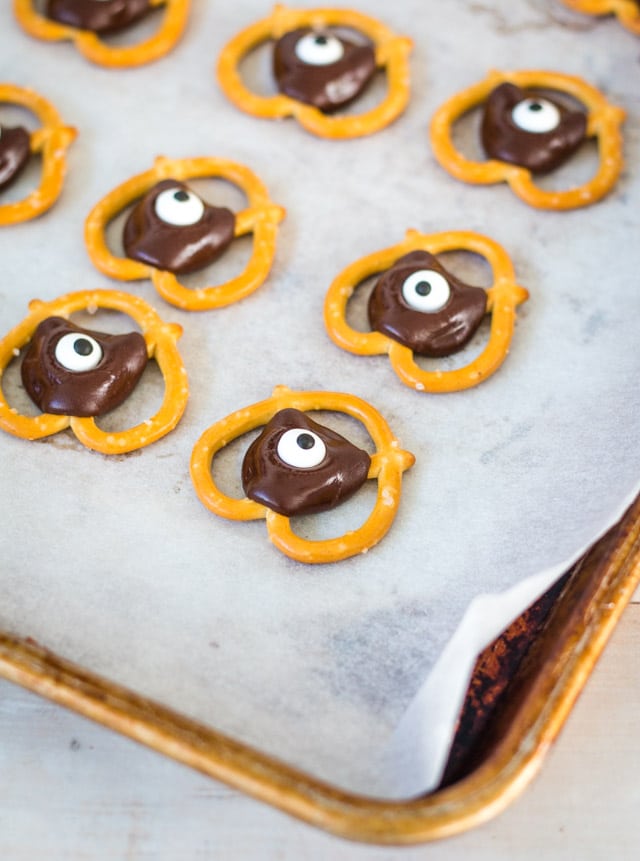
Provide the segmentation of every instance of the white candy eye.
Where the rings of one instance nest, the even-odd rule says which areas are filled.
[[[512,110],[512,120],[517,127],[527,132],[536,133],[543,133],[551,131],[558,127],[561,117],[558,107],[551,102],[541,98],[528,98],[519,102]]]
[[[405,301],[412,309],[426,313],[432,313],[441,310],[449,300],[451,292],[448,281],[437,271],[425,269],[414,272],[402,284],[402,295]]]
[[[171,225],[178,226],[186,226],[194,224],[202,218],[205,208],[203,201],[195,193],[180,187],[165,189],[157,197],[155,201],[155,212],[159,219]]]
[[[94,338],[86,334],[76,332],[65,334],[57,343],[55,349],[55,358],[59,364],[69,371],[82,372],[94,369],[101,362],[103,355],[103,350]]]
[[[344,56],[344,47],[340,40],[331,34],[319,33],[309,33],[299,39],[295,46],[295,53],[298,59],[307,64],[317,66],[329,65],[338,61]]]
[[[303,428],[292,428],[283,433],[277,444],[277,454],[282,461],[289,466],[302,469],[309,469],[318,465],[324,460],[326,453],[326,446],[320,437],[311,431]]]

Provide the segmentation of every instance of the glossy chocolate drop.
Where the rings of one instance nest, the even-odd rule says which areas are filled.
[[[486,311],[487,297],[484,289],[466,284],[447,271],[431,253],[419,250],[403,256],[377,280],[369,300],[368,313],[371,327],[408,347],[417,354],[429,357],[443,357],[456,352],[466,345],[478,328]],[[406,300],[410,290],[414,291],[415,299],[414,307]],[[436,293],[443,294],[441,301],[429,302]],[[419,310],[415,307],[435,307],[435,310]]]
[[[115,33],[126,28],[148,14],[151,9],[150,0],[48,0],[45,8],[47,17],[56,22],[75,28],[103,34]]]
[[[490,95],[485,104],[481,130],[481,140],[486,153],[489,157],[526,168],[535,173],[545,173],[561,165],[577,150],[586,137],[587,116],[583,111],[568,109],[555,100],[530,91],[525,91],[510,83],[501,83]],[[539,121],[546,113],[549,117],[549,122],[545,124]],[[544,130],[536,131],[527,130],[536,126]],[[526,111],[530,112],[530,121],[526,120]],[[552,121],[555,114],[557,121]]]
[[[315,422],[304,413],[289,407],[276,413],[247,451],[242,464],[242,482],[245,493],[250,498],[285,516],[314,513],[333,508],[356,492],[366,480],[370,465],[370,456],[333,430]],[[291,463],[313,464],[308,466],[295,466]],[[314,456],[316,446],[319,450],[319,458]],[[297,443],[299,454],[294,452]]]
[[[30,156],[30,136],[27,130],[22,127],[0,126],[0,189],[7,187],[20,173],[26,165]]]
[[[135,205],[125,224],[123,235],[123,244],[128,257],[160,269],[179,274],[191,272],[202,268],[217,259],[234,239],[235,215],[230,209],[208,205],[182,183],[168,178],[157,184]]]
[[[375,74],[376,66],[374,48],[369,44],[358,44],[327,31],[315,31],[308,28],[300,28],[285,34],[275,43],[273,64],[274,74],[280,92],[300,102],[311,105],[327,114],[353,101],[365,88]]]
[[[82,417],[102,415],[122,403],[134,389],[147,363],[147,349],[144,337],[138,332],[114,335],[84,329],[61,317],[50,317],[41,322],[35,332],[23,360],[21,370],[23,384],[30,397],[42,412]]]

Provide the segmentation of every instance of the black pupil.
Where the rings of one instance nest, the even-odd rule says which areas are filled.
[[[421,281],[416,285],[415,289],[417,294],[421,296],[427,296],[431,292],[432,288],[431,284],[427,281]]]
[[[308,450],[314,447],[315,443],[314,437],[310,434],[306,433],[302,433],[297,437],[296,442],[299,447],[304,450]]]
[[[177,190],[173,195],[175,200],[179,202],[186,202],[189,198],[189,193],[185,190]]]
[[[82,356],[86,356],[90,355],[93,351],[93,345],[88,339],[84,338],[79,338],[74,341],[74,350],[78,355]]]
[[[316,35],[314,40],[316,45],[323,46],[328,44],[328,38],[324,35],[318,34],[320,35]]]
[[[534,112],[538,112],[542,110],[543,110],[543,106],[541,103],[537,102],[532,102],[529,106],[529,110]]]

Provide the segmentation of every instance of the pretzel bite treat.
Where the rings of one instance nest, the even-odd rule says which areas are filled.
[[[130,67],[142,65],[160,58],[170,51],[180,38],[185,27],[190,7],[190,0],[48,0],[39,6],[36,0],[13,0],[15,16],[25,31],[34,37],[47,41],[71,40],[83,56],[96,64],[109,67]],[[107,44],[101,37],[122,32],[160,7],[163,11],[162,22],[157,32],[150,38],[134,45],[120,46]]]
[[[494,373],[506,358],[513,334],[516,307],[528,298],[528,291],[516,283],[512,264],[504,249],[492,240],[479,234],[468,232],[449,232],[427,235],[409,229],[403,242],[368,256],[347,267],[333,282],[326,296],[324,318],[328,334],[339,347],[359,355],[388,354],[393,369],[403,382],[416,390],[436,393],[457,391],[475,386]],[[493,271],[493,285],[487,289],[466,284],[446,269],[437,258],[436,254],[455,250],[473,251],[487,260]],[[488,342],[483,351],[466,366],[452,370],[423,370],[415,360],[414,354],[434,358],[449,356],[464,348],[476,332],[486,314],[491,314],[491,328]],[[379,275],[368,301],[368,315],[371,331],[358,331],[347,324],[347,305],[355,290],[373,275]]]
[[[483,81],[454,96],[435,113],[431,125],[431,140],[435,156],[441,165],[456,178],[475,184],[508,183],[516,195],[533,207],[544,209],[571,209],[595,203],[608,193],[615,184],[623,165],[620,127],[625,117],[623,110],[608,103],[602,94],[580,78],[555,73],[534,70],[505,73],[494,71]],[[589,138],[595,138],[598,145],[599,164],[595,175],[583,185],[559,191],[545,190],[535,183],[534,176],[546,173],[564,164]],[[489,160],[477,162],[468,159],[455,148],[452,139],[453,124],[464,114],[482,106],[481,141]],[[581,106],[578,110],[565,105],[562,96],[569,97]]]
[[[588,15],[598,16],[615,15],[622,25],[633,33],[640,34],[640,3],[636,0],[562,0],[568,7]]]
[[[383,417],[370,405],[352,395],[327,392],[294,392],[283,386],[274,388],[272,397],[236,412],[207,429],[195,445],[191,460],[191,475],[198,496],[205,506],[218,515],[233,520],[265,519],[270,539],[279,550],[295,560],[307,563],[322,563],[338,561],[367,551],[382,539],[392,524],[400,501],[402,473],[414,464],[414,455],[400,448]],[[292,516],[315,513],[334,508],[357,492],[369,478],[378,480],[377,500],[373,510],[362,526],[337,538],[318,540],[303,539],[293,532],[289,520]],[[246,450],[241,469],[244,499],[235,499],[222,493],[213,480],[211,466],[214,455],[234,439],[262,426],[262,431]],[[361,422],[374,442],[377,451],[371,456],[332,429],[311,419],[306,413],[323,410],[347,414]]]
[[[412,46],[411,39],[398,36],[377,20],[348,9],[321,8],[308,10],[291,9],[276,4],[271,16],[248,27],[230,41],[220,55],[217,72],[220,85],[229,99],[242,110],[255,116],[273,119],[294,116],[308,132],[327,138],[352,138],[371,134],[393,122],[405,109],[409,95],[409,77],[408,58]],[[273,96],[261,96],[247,89],[238,70],[241,60],[258,46],[271,40],[273,44],[273,72],[279,93]],[[335,116],[334,112],[357,100],[379,69],[385,69],[388,79],[388,93],[383,102],[371,110],[360,114]]]
[[[22,415],[8,403],[0,387],[0,428],[16,436],[31,440],[43,438],[70,427],[80,442],[89,448],[108,454],[119,454],[143,447],[167,434],[176,426],[184,411],[188,395],[186,372],[175,345],[182,332],[181,327],[163,322],[143,300],[121,292],[96,290],[71,293],[51,302],[34,300],[29,304],[29,315],[0,342],[0,377],[10,362],[25,348],[21,366],[22,384],[41,414],[34,417]],[[165,392],[162,405],[156,414],[138,425],[123,431],[109,432],[101,430],[95,421],[125,401],[133,393],[150,358],[155,359],[165,379]],[[142,331],[114,334],[80,327],[68,319],[72,313],[83,310],[93,313],[100,308],[120,311],[132,318]]]
[[[129,281],[150,278],[162,297],[175,306],[188,310],[201,310],[222,307],[243,298],[253,292],[266,280],[274,259],[277,226],[284,216],[284,210],[271,202],[263,184],[247,167],[223,159],[211,158],[172,160],[160,157],[152,169],[127,181],[108,194],[90,213],[85,223],[85,238],[90,257],[100,271],[119,280]],[[177,275],[196,271],[215,261],[235,239],[253,232],[253,254],[242,274],[220,285],[190,289],[179,282]],[[222,178],[236,185],[247,196],[249,207],[236,214],[227,208],[209,205],[184,182],[197,177]],[[123,244],[126,257],[116,257],[107,246],[105,233],[108,223],[133,203],[123,230]]]
[[[0,192],[10,186],[28,164],[31,156],[42,154],[42,177],[39,187],[22,200],[3,204],[0,196],[0,226],[22,222],[36,217],[48,210],[58,198],[62,188],[66,167],[66,152],[76,135],[76,130],[63,124],[55,108],[35,91],[0,82],[0,102],[26,108],[40,120],[40,127],[31,133],[25,127],[3,125],[0,118]]]

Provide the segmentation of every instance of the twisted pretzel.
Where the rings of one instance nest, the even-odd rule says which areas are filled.
[[[21,415],[9,405],[0,387],[0,428],[18,437],[33,440],[49,436],[70,427],[80,442],[89,448],[107,454],[121,454],[146,446],[167,434],[176,426],[185,409],[188,395],[188,383],[185,368],[175,345],[182,332],[181,326],[163,322],[154,310],[140,298],[119,291],[95,290],[70,293],[49,302],[31,300],[27,317],[6,335],[0,342],[0,377],[10,362],[31,339],[40,322],[52,316],[67,317],[77,311],[86,310],[92,313],[100,308],[124,312],[139,325],[146,343],[148,356],[155,359],[164,377],[165,391],[162,405],[151,418],[129,429],[118,432],[105,432],[98,427],[93,418],[50,414],[44,413],[34,417]]]
[[[248,520],[265,519],[270,539],[279,550],[291,558],[306,563],[322,563],[338,561],[365,552],[379,542],[391,526],[400,501],[402,473],[413,465],[415,458],[411,453],[401,449],[385,420],[373,407],[353,395],[318,391],[296,392],[278,385],[270,398],[240,410],[213,425],[204,432],[194,447],[191,460],[191,476],[198,497],[205,506],[219,516],[234,520]],[[250,499],[235,499],[227,496],[218,489],[211,475],[211,462],[216,453],[234,439],[267,423],[279,410],[290,407],[302,411],[327,410],[344,413],[360,421],[374,441],[376,452],[372,457],[368,478],[377,480],[378,489],[375,507],[362,526],[337,538],[315,541],[303,539],[292,531],[288,517],[277,513]]]
[[[635,0],[563,0],[566,6],[587,15],[600,16],[611,14],[615,15],[623,26],[635,34],[640,34],[640,8]]]
[[[343,139],[369,135],[389,125],[405,110],[409,96],[409,71],[408,58],[413,44],[409,38],[399,36],[374,18],[349,9],[323,8],[305,10],[288,8],[277,3],[270,16],[257,22],[240,32],[225,46],[220,55],[217,68],[218,82],[226,95],[241,111],[263,118],[276,119],[292,116],[309,132],[324,138]],[[388,80],[388,94],[382,103],[366,113],[352,116],[328,116],[317,108],[281,94],[268,97],[259,96],[245,87],[238,69],[243,57],[265,41],[279,38],[285,33],[301,27],[327,28],[332,26],[350,28],[366,35],[374,43],[376,67],[386,69]]]
[[[266,188],[256,175],[243,165],[222,158],[208,157],[177,160],[158,157],[152,169],[131,178],[110,192],[91,211],[85,222],[85,239],[89,255],[95,266],[106,275],[122,281],[138,280],[150,278],[159,294],[172,305],[187,310],[202,310],[222,307],[237,301],[252,293],[266,280],[274,260],[277,226],[284,217],[286,211],[270,201]],[[191,289],[182,285],[174,274],[131,259],[113,256],[107,245],[105,235],[106,226],[127,206],[141,197],[160,180],[167,179],[183,180],[197,177],[222,178],[238,186],[247,197],[249,206],[235,216],[235,238],[253,232],[253,253],[243,272],[238,276],[220,285]]]
[[[325,299],[324,314],[325,325],[331,339],[341,348],[357,355],[378,355],[387,353],[393,369],[404,384],[417,390],[435,393],[451,392],[474,387],[493,374],[506,359],[513,334],[517,306],[528,298],[528,291],[516,283],[513,266],[502,246],[487,237],[472,232],[454,231],[426,235],[409,229],[403,242],[376,252],[348,266],[332,283]],[[424,250],[434,254],[455,250],[467,250],[486,258],[493,271],[493,285],[487,289],[487,312],[491,314],[491,327],[489,341],[482,353],[465,367],[447,371],[426,371],[419,367],[410,348],[378,331],[365,332],[354,330],[346,321],[347,304],[353,293],[368,277],[386,270],[405,254],[416,250]]]
[[[595,203],[607,194],[616,182],[623,165],[620,126],[626,115],[621,108],[611,105],[599,91],[580,78],[563,74],[536,70],[526,71],[502,72],[493,70],[486,79],[453,96],[436,111],[431,122],[430,137],[436,159],[455,178],[474,184],[491,184],[507,182],[516,195],[535,208],[559,210],[577,208]],[[586,136],[598,139],[599,167],[593,178],[583,185],[562,191],[546,191],[535,184],[528,169],[494,159],[478,162],[470,161],[456,149],[452,140],[452,125],[463,115],[483,103],[495,87],[504,82],[512,83],[522,88],[541,88],[566,93],[585,105],[588,110]]]
[[[32,154],[41,153],[43,162],[42,178],[39,187],[33,191],[24,200],[0,205],[0,226],[22,222],[34,218],[48,210],[58,198],[62,188],[66,167],[66,151],[77,134],[76,129],[64,125],[56,109],[46,100],[32,89],[22,88],[12,84],[0,83],[0,102],[22,106],[30,110],[40,121],[42,125],[30,135],[30,149]]]
[[[191,0],[149,0],[152,7],[166,7],[162,23],[156,34],[139,44],[127,46],[110,46],[94,32],[73,27],[53,21],[36,11],[34,0],[13,0],[15,17],[26,32],[33,37],[47,41],[57,41],[70,40],[85,58],[98,65],[115,68],[135,67],[157,60],[169,52],[179,40],[186,25]]]

